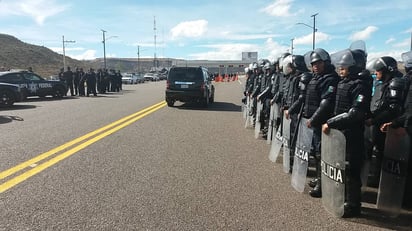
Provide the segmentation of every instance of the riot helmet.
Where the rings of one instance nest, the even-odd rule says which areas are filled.
[[[406,72],[408,72],[412,70],[412,51],[410,51],[408,52],[402,53],[401,57],[402,57],[404,67]]]
[[[294,66],[298,71],[305,72],[309,71],[306,65],[304,58],[304,56],[300,55],[293,55],[293,58],[292,62]]]
[[[309,83],[313,76],[312,73],[308,72],[306,72],[302,73],[299,77],[300,78],[299,85],[300,90],[304,91],[305,90],[308,83]]]
[[[293,67],[292,63],[293,59],[293,55],[289,55],[285,57],[281,60],[282,62],[282,66],[281,64],[283,72],[286,75],[288,75],[293,72],[294,67]]]
[[[376,62],[374,64],[374,69],[377,71],[382,71],[385,73],[392,73],[398,71],[397,65],[397,61],[392,57],[388,56],[385,56],[378,58]]]
[[[255,61],[252,65],[252,69],[254,70],[258,69],[258,65]]]
[[[319,61],[328,62],[330,62],[330,56],[328,52],[321,48],[316,48],[318,49],[313,50],[310,55],[310,63],[312,64]]]
[[[287,52],[288,53],[286,53],[280,54],[282,55],[278,58],[278,62],[279,68],[281,71],[283,68],[283,58],[284,60],[287,56],[291,55],[291,54]]]

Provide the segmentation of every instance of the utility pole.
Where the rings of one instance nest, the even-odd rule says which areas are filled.
[[[313,26],[308,25],[308,24],[300,22],[295,24],[299,24],[307,26],[307,27],[312,28],[313,31],[312,46],[313,51],[315,48],[315,34],[317,30],[316,27],[316,16],[319,14],[317,13],[310,16],[313,17]]]
[[[313,17],[313,51],[315,48],[315,34],[317,30],[316,29],[316,16],[319,14],[317,13],[310,16]]]
[[[101,30],[103,34],[103,38],[102,42],[103,44],[104,58],[104,68],[106,71],[106,56],[105,41],[106,41],[105,36],[106,31],[102,29]]]
[[[75,43],[75,41],[71,40],[65,40],[64,35],[62,36],[63,52],[63,70],[66,71],[66,66],[65,51],[65,43]]]
[[[138,53],[137,51],[138,57],[138,74],[142,73],[141,72],[140,67],[140,47],[138,44]]]
[[[292,38],[291,41],[291,53],[293,56],[294,45],[293,44],[294,38]]]
[[[154,48],[155,46],[154,55],[154,65],[153,65],[155,69],[156,72],[157,70],[157,60],[156,53],[157,49],[156,44],[156,20],[154,15],[154,29],[153,27],[154,31]]]

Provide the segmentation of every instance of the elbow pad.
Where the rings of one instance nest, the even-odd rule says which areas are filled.
[[[333,110],[333,105],[330,99],[329,98],[327,99],[322,99],[319,106],[315,112],[312,116],[311,121],[312,119],[312,124],[315,126],[319,126],[325,122],[330,116]]]

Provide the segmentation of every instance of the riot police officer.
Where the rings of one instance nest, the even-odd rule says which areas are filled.
[[[72,72],[70,67],[67,67],[67,72],[66,70],[63,74],[63,78],[65,81],[69,90],[70,90],[71,96],[74,96],[73,79],[73,72]]]
[[[96,87],[96,74],[93,68],[90,68],[87,74],[86,73],[87,89],[87,96],[88,98],[89,94],[94,94],[92,95],[97,96]]]
[[[381,127],[381,132],[386,132],[389,126],[394,128],[398,128],[403,127],[406,131],[409,136],[409,158],[406,177],[404,194],[403,201],[403,206],[406,208],[412,208],[412,144],[412,85],[411,87],[412,81],[412,51],[402,53],[402,57],[406,73],[404,77],[407,82],[407,86],[405,90],[406,94],[405,102],[404,106],[406,111],[399,117],[388,123],[384,123]]]
[[[273,82],[274,66],[268,60],[264,66],[264,79],[261,83],[261,88],[263,89],[259,95],[258,94],[257,99],[262,101],[263,103],[262,118],[263,124],[262,128],[263,138],[266,138],[267,133],[268,129],[269,120],[270,106],[270,101],[273,96],[271,91],[273,84]]]
[[[339,59],[336,64],[341,81],[338,83],[333,117],[327,120],[321,130],[328,135],[330,128],[338,129],[343,133],[346,139],[346,143],[340,145],[345,145],[346,149],[346,160],[349,164],[345,169],[345,195],[344,212],[343,217],[352,217],[360,215],[361,201],[361,168],[364,157],[364,122],[366,113],[369,109],[370,93],[370,85],[360,74],[365,69],[366,59],[366,54],[360,50],[355,51],[347,50],[342,51]],[[326,156],[326,153],[321,154]]]
[[[290,137],[293,138],[289,140],[289,145],[291,152],[291,166],[293,163],[293,156],[296,134],[295,129],[296,131],[298,120],[298,113],[289,114],[289,109],[292,104],[298,100],[300,93],[299,89],[300,75],[305,72],[309,71],[306,66],[306,64],[304,60],[304,56],[300,55],[289,55],[284,59],[283,64],[283,73],[289,76],[287,81],[288,85],[287,87],[288,89],[287,93],[284,98],[285,98],[284,111],[287,119],[291,118],[290,129]]]
[[[334,108],[336,89],[339,78],[335,71],[335,67],[332,65],[329,53],[323,49],[317,48],[308,54],[309,56],[310,63],[312,67],[313,76],[307,86],[304,109],[303,110],[303,116],[307,121],[307,128],[313,129],[313,137],[312,141],[311,154],[314,158],[316,163],[316,177],[314,183],[314,188],[309,191],[309,194],[313,197],[322,197],[321,182],[320,178],[321,176],[321,155],[320,151],[321,127],[332,114]]]
[[[381,132],[379,128],[383,124],[391,121],[397,117],[400,116],[403,111],[405,86],[406,84],[401,72],[398,71],[397,62],[393,57],[387,56],[383,56],[376,60],[372,67],[375,71],[377,80],[382,82],[382,84],[377,86],[374,93],[371,104],[371,112],[368,119],[365,122],[367,126],[372,126],[372,132],[373,150],[368,150],[375,157],[376,163],[374,167],[373,173],[369,183],[372,186],[378,186],[379,182],[382,161],[385,141],[386,137],[385,133]]]

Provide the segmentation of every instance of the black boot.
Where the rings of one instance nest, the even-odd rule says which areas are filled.
[[[318,155],[315,157],[316,161],[316,179],[317,179],[314,187],[309,192],[310,196],[317,198],[323,197],[322,196],[321,179],[321,166],[320,155]]]
[[[354,205],[349,203],[345,203],[344,206],[344,213],[342,217],[344,218],[359,217],[361,213],[361,207],[358,205]]]
[[[318,180],[318,178],[313,178],[313,179],[309,181],[308,185],[312,188],[314,188],[315,187]]]
[[[319,178],[316,182],[316,184],[313,189],[312,188],[309,192],[310,196],[317,198],[323,197],[322,196],[321,181]]]

